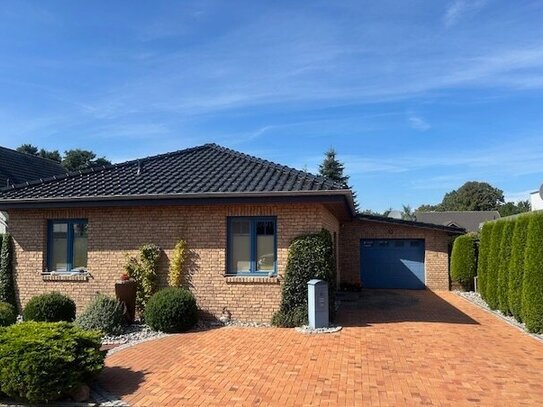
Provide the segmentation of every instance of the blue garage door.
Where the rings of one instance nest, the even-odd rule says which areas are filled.
[[[360,253],[361,263],[361,276],[362,286],[366,288],[392,288],[415,289],[425,289],[424,257],[425,251],[424,240],[402,239],[365,239],[361,241]]]

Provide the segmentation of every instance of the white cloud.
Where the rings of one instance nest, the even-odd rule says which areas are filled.
[[[456,0],[447,7],[444,18],[444,23],[447,28],[449,28],[456,24],[460,19],[466,16],[471,16],[475,14],[481,10],[486,4],[488,0]]]
[[[430,129],[431,125],[422,118],[418,116],[414,115],[410,115],[408,118],[408,122],[411,128],[421,131],[426,131]]]

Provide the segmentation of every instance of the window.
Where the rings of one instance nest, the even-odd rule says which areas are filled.
[[[241,274],[268,275],[276,273],[276,218],[264,218],[240,217],[238,218],[229,218],[228,223],[228,270],[227,274]]]
[[[86,271],[87,266],[88,242],[88,228],[86,220],[74,220],[56,221],[49,221],[48,228],[48,266],[47,268],[49,272],[79,272]]]

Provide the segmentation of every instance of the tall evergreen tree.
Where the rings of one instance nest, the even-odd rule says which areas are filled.
[[[0,301],[9,303],[16,307],[16,303],[12,265],[12,240],[10,235],[6,232],[1,240],[0,249]]]
[[[340,184],[347,188],[352,189],[348,184],[349,176],[344,173],[345,169],[344,164],[337,159],[337,153],[334,148],[330,148],[329,150],[325,152],[325,156],[323,162],[319,166],[319,174],[322,176]],[[357,197],[356,192],[353,191],[353,201],[356,211],[358,212],[359,205],[357,201]]]

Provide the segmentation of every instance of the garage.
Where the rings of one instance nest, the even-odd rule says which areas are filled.
[[[361,275],[361,280],[365,288],[425,289],[425,269],[424,265],[425,247],[424,240],[420,239],[362,239],[360,243]]]

